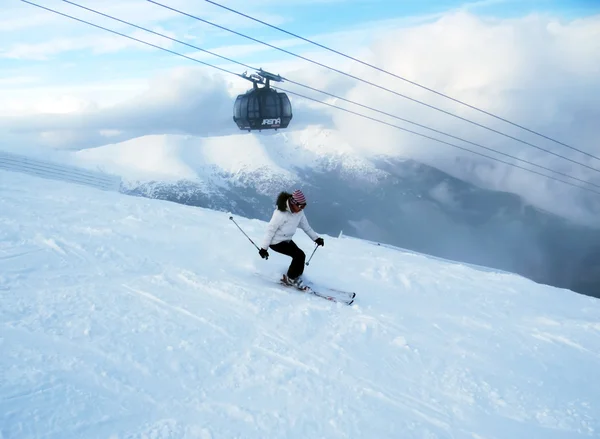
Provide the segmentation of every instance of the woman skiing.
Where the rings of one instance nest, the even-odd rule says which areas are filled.
[[[267,249],[270,248],[279,253],[293,257],[286,275],[283,275],[282,282],[302,289],[303,284],[300,278],[304,270],[305,254],[292,240],[298,226],[318,245],[324,246],[324,240],[316,234],[309,224],[304,212],[307,203],[304,194],[299,190],[295,190],[292,194],[282,191],[277,198],[276,208],[268,225],[264,238],[262,248],[258,251],[261,257],[267,260],[269,255]]]

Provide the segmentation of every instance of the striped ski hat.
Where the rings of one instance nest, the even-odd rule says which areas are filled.
[[[306,200],[304,195],[301,190],[298,189],[294,191],[292,195],[292,198],[295,203],[299,205],[306,204]]]

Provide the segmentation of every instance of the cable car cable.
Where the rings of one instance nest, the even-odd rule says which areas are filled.
[[[571,183],[521,166],[469,149],[438,139],[424,135],[390,123],[350,110],[312,98],[278,87],[279,89],[288,93],[332,107],[338,109],[378,122],[395,128],[413,133],[445,144],[459,149],[509,165],[547,178],[567,184],[571,186],[586,190],[600,195],[599,191]],[[588,184],[598,187],[600,186],[595,184],[586,182]],[[569,176],[571,178],[575,178],[570,176]]]
[[[136,38],[122,33],[87,21],[70,15],[32,2],[27,0],[20,0],[23,2],[31,5],[57,14],[80,22],[130,39],[168,52],[188,59],[217,69],[224,72],[239,76],[239,74],[217,66],[202,61],[174,51],[162,47]]]
[[[292,91],[286,90],[280,87],[276,87],[281,90],[296,95],[305,99],[313,101],[377,122],[439,142],[492,160],[530,172],[571,186],[595,193],[600,195],[600,192],[592,189],[559,179],[555,177],[530,169],[466,148],[416,132],[407,129],[366,115],[315,99]],[[27,0],[20,0],[23,2],[31,5],[57,14],[127,38],[167,52],[219,70],[236,76],[240,76],[239,74],[199,60],[180,53],[139,39],[78,18],[32,2]],[[595,186],[599,186],[592,183],[585,183]],[[576,178],[570,176],[568,178]]]
[[[61,0],[61,1],[91,12],[134,27],[178,43],[214,56],[215,56],[232,63],[237,64],[252,70],[259,70],[252,66],[218,54],[183,41],[135,24],[101,12],[97,10],[75,3],[69,0]],[[235,75],[240,76],[239,74],[235,73]],[[65,13],[60,15],[66,15]],[[107,29],[101,28],[107,30]]]
[[[287,78],[283,78],[288,82],[353,104],[405,122],[473,145],[531,165],[590,185],[600,187],[600,185],[596,185],[585,180],[570,175],[517,157],[507,153],[501,152],[478,143],[462,138],[392,114],[348,99],[340,96],[305,85]],[[260,70],[252,66],[215,53],[186,42],[177,39],[129,22],[73,2],[69,0],[61,0],[64,2],[80,8],[148,32],[165,38],[172,41],[220,58],[232,63],[240,65],[252,70]],[[597,172],[600,172],[600,170],[557,154],[553,153],[559,157]]]
[[[331,48],[319,43],[256,18],[244,13],[211,0],[204,0],[207,2],[224,9],[287,34],[294,37],[344,57],[406,82],[448,99],[495,118],[556,143],[584,154],[596,159],[600,158],[584,151],[578,149],[567,144],[521,125],[482,109],[450,96],[391,72]]]
[[[554,173],[600,188],[600,185],[595,184],[559,171],[554,170],[543,166],[494,149],[475,142],[464,139],[424,125],[368,106],[364,105],[342,97],[337,96],[328,92],[322,91],[309,86],[297,83],[286,78],[287,81],[330,96],[356,105],[406,122],[420,127],[473,145],[502,155]],[[409,130],[406,131],[431,139],[445,143],[444,141]],[[574,163],[581,165],[597,172],[600,172],[600,170],[578,162],[574,161]],[[562,156],[558,156],[570,161],[572,160]],[[447,143],[447,144],[455,146],[454,144]],[[276,88],[283,89],[279,87],[273,87]],[[397,127],[397,128],[404,129],[404,128]]]
[[[369,81],[303,56],[260,40],[212,22],[161,3],[154,0],[145,0],[148,2],[183,15],[235,34],[266,46],[312,63],[354,79],[391,93],[417,103],[472,124],[501,135],[524,144],[557,156],[562,157],[544,148],[487,126],[429,104]],[[589,156],[600,161],[600,158],[591,154],[568,146],[572,149]]]

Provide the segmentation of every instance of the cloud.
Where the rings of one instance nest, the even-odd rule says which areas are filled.
[[[38,78],[19,76],[8,76],[0,79],[0,94],[3,98],[0,102],[0,125],[10,125],[16,128],[22,125],[29,125],[34,130],[36,117],[48,113],[72,113],[110,107],[134,97],[148,87],[148,80],[139,79],[125,80],[110,80],[89,82],[57,84],[53,86],[45,85],[45,82]],[[63,70],[59,70],[64,76]]]
[[[87,34],[74,38],[57,38],[46,41],[33,43],[17,43],[9,49],[0,51],[0,58],[8,58],[22,60],[47,60],[57,55],[77,51],[89,50],[91,55],[111,53],[128,49],[143,50],[157,50],[148,46],[122,36],[102,31],[102,34]],[[121,32],[127,35],[167,49],[173,46],[173,42],[165,38],[140,30],[134,30],[127,32]],[[174,37],[173,33],[160,28],[153,28],[154,31],[170,37]]]
[[[600,156],[597,102],[600,98],[600,17],[563,21],[549,16],[533,15],[516,19],[495,19],[479,17],[463,10],[450,14],[389,21],[375,33],[371,24],[314,38],[380,67]],[[184,133],[202,136],[226,135],[239,133],[231,118],[234,96],[248,88],[249,83],[175,57],[149,51],[150,58],[168,62],[149,62],[132,75],[126,87],[112,87],[110,79],[104,84],[80,82],[75,86],[28,88],[27,79],[16,89],[5,82],[3,105],[6,111],[30,111],[47,113],[0,119],[0,126],[55,147],[84,148],[150,134]],[[312,124],[334,125],[359,155],[389,154],[406,156],[433,165],[455,176],[492,189],[518,193],[537,206],[582,222],[598,221],[598,196],[410,134],[290,95],[295,109],[290,130],[298,130]],[[586,180],[600,184],[600,174],[389,93],[294,58],[265,57],[255,46],[235,46],[224,43],[218,52],[248,56],[247,62],[313,87],[333,93]],[[296,46],[294,52],[304,48],[303,55],[436,106],[600,169],[600,162],[394,78],[313,47]],[[317,98],[487,154],[493,153],[312,92],[287,82],[281,87]],[[141,18],[170,31],[180,39],[192,25],[159,15]],[[52,38],[45,43],[25,42],[20,47],[21,55],[42,56],[54,50]],[[84,47],[111,50],[111,45],[99,41],[70,39],[60,50]],[[108,2],[103,10],[130,8],[123,18],[136,12],[132,2]],[[182,1],[172,4],[182,9],[195,13],[193,4]],[[239,73],[242,68],[222,65]],[[34,78],[21,69],[20,76]],[[178,61],[183,67],[171,69]],[[96,38],[113,38],[107,34]],[[256,7],[272,4],[266,1]]]
[[[205,68],[186,67],[172,70],[152,79],[144,90],[136,95],[116,104],[100,107],[92,101],[78,99],[72,96],[59,97],[45,105],[36,107],[44,113],[0,119],[0,129],[3,125],[14,133],[36,135],[36,143],[56,148],[84,149],[150,134],[189,134],[204,137],[228,135],[240,133],[232,118],[236,92],[232,92],[232,83],[219,73],[209,74]],[[322,109],[309,108],[303,102],[293,108],[298,114],[294,116],[294,128],[298,129],[313,124],[327,124],[330,118]]]
[[[137,95],[114,105],[99,108],[91,102],[80,102],[75,99],[61,99],[53,102],[53,111],[46,111],[42,114],[12,119],[10,126],[16,131],[27,132],[43,132],[68,130],[89,131],[109,130],[113,131],[159,132],[163,133],[185,131],[192,133],[219,131],[218,127],[224,125],[223,121],[231,118],[232,98],[228,95],[226,83],[221,76],[210,76],[196,68],[184,68],[156,77],[148,83],[147,87]],[[67,111],[74,106],[79,105],[79,111]],[[227,118],[223,117],[225,106],[228,106]],[[72,114],[50,114],[52,113],[74,113]]]
[[[22,76],[16,75],[14,76],[0,77],[0,87],[13,86],[18,85],[31,84],[39,82],[40,78],[35,76],[29,75],[24,75]]]
[[[447,15],[436,22],[399,30],[373,44],[368,61],[389,71],[506,118],[600,157],[600,129],[596,122],[600,116],[597,100],[600,96],[600,16],[564,22],[545,16],[533,15],[517,19],[486,19],[462,12]],[[567,217],[588,222],[597,221],[600,209],[599,196],[555,182],[395,129],[340,112],[333,112],[333,117],[337,128],[367,154],[398,154],[430,164],[462,179],[493,189],[518,193],[533,204]],[[348,98],[542,165],[600,185],[600,174],[394,95],[359,82],[346,94]],[[600,162],[457,104],[400,80],[356,64],[351,73],[411,97],[491,127],[575,160],[600,169]],[[490,155],[494,154],[382,115],[370,114],[374,117]]]

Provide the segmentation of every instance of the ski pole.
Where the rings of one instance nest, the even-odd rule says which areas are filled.
[[[306,266],[308,266],[314,254],[319,246],[320,245],[316,245],[315,248],[312,253],[309,259],[306,263]]]
[[[258,250],[260,250],[259,248],[241,228],[235,221],[232,216],[231,215],[229,219],[233,221],[240,230],[250,241]]]

